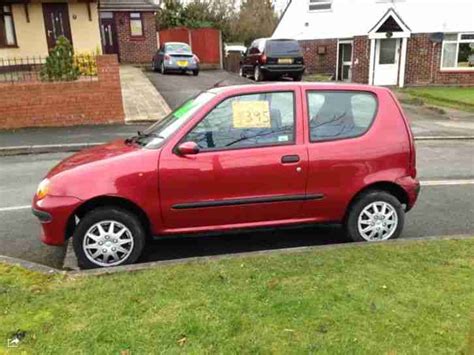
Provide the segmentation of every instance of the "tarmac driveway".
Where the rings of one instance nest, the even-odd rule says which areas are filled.
[[[171,109],[175,109],[177,107],[187,99],[195,95],[201,91],[211,88],[218,83],[222,85],[233,85],[254,83],[254,82],[223,70],[213,70],[211,71],[201,71],[198,77],[196,77],[190,74],[169,74],[163,75],[151,71],[145,72],[149,79],[167,102]]]

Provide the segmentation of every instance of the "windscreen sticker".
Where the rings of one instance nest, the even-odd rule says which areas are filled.
[[[235,101],[232,103],[233,117],[233,124],[234,128],[271,128],[270,110],[268,101]]]

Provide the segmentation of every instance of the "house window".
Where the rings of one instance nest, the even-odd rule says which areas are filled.
[[[470,70],[474,70],[474,33],[461,33],[457,34],[445,34],[443,42],[441,65],[441,69]]]
[[[144,35],[143,28],[143,23],[142,14],[140,13],[130,13],[130,32],[132,37],[141,37]]]
[[[14,26],[13,17],[10,5],[0,5],[0,47],[12,46],[16,46],[16,38]]]
[[[332,6],[332,0],[309,0],[309,11],[315,11],[330,10]]]

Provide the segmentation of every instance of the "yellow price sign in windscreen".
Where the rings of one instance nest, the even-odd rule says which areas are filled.
[[[270,110],[268,101],[236,101],[232,103],[233,117],[233,124],[234,128],[271,128]]]

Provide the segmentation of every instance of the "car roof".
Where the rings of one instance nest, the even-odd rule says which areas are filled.
[[[270,91],[274,90],[279,91],[287,89],[290,90],[297,88],[310,88],[316,90],[332,90],[365,91],[390,91],[387,88],[362,84],[347,83],[325,82],[280,82],[276,83],[252,84],[234,85],[218,87],[209,89],[208,92],[217,94],[236,93],[255,92]]]

